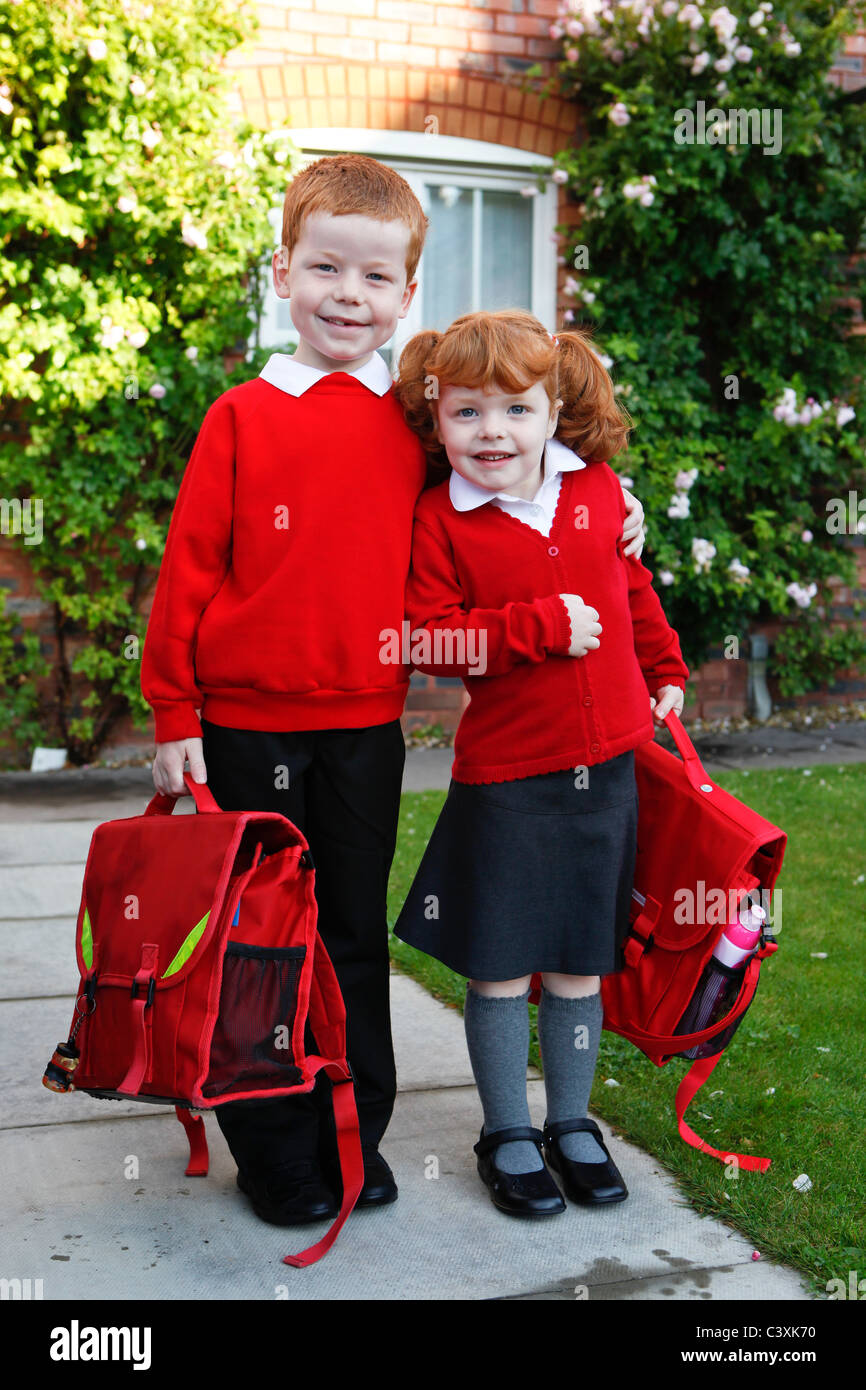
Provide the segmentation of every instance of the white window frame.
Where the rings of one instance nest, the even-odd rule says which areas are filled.
[[[494,143],[426,133],[345,128],[301,129],[284,128],[268,132],[266,139],[290,139],[302,153],[301,168],[322,155],[343,152],[365,153],[382,159],[405,178],[427,212],[429,205],[429,186],[450,185],[475,190],[473,223],[475,280],[473,302],[466,305],[466,312],[481,308],[479,283],[481,222],[481,190],[512,191],[536,185],[539,172],[549,175],[554,163],[550,157]],[[545,190],[532,195],[531,310],[550,332],[555,332],[557,253],[554,237],[558,208],[557,187],[549,178]],[[388,344],[394,362],[407,339],[424,327],[423,255],[417,275],[418,286],[407,316],[398,322],[397,330]],[[264,341],[276,341],[276,310],[278,302],[272,286],[270,268],[266,266],[261,334]],[[268,215],[275,232],[275,250],[280,241],[282,209],[276,208]],[[286,333],[278,340],[283,347],[297,341],[297,334]],[[251,352],[257,343],[254,329],[249,344]]]

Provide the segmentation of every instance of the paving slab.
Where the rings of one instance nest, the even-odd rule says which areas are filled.
[[[8,1277],[42,1278],[45,1300],[290,1299],[294,1300],[468,1300],[559,1295],[606,1301],[614,1297],[765,1300],[807,1300],[810,1295],[798,1274],[764,1261],[755,1265],[749,1242],[717,1220],[699,1217],[680,1201],[674,1181],[654,1159],[621,1140],[611,1141],[631,1193],[626,1201],[597,1211],[573,1206],[546,1223],[520,1223],[496,1211],[476,1171],[472,1148],[482,1117],[476,1093],[469,1087],[400,1093],[384,1149],[401,1191],[396,1205],[353,1213],[335,1246],[319,1264],[299,1271],[281,1264],[282,1256],[299,1250],[322,1234],[325,1227],[276,1228],[260,1223],[234,1185],[234,1167],[212,1116],[206,1119],[212,1158],[210,1178],[185,1178],[184,1134],[173,1117],[29,1128],[0,1134],[5,1193],[4,1266]],[[544,1119],[543,1082],[529,1086],[532,1122]]]
[[[32,999],[35,991],[40,998],[67,997],[71,1011],[72,994],[78,980],[75,952],[75,935],[76,915],[67,915],[59,918],[30,919],[14,921],[0,920],[0,959],[2,971],[0,982],[0,1011],[3,1001]]]
[[[26,821],[0,824],[0,869],[13,866],[38,866],[44,870],[57,864],[79,863],[83,870],[93,832],[102,820],[77,820]]]

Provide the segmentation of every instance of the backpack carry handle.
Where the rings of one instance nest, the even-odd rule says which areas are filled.
[[[199,783],[195,781],[189,771],[184,771],[183,778],[186,785],[193,796],[197,813],[220,813],[221,809],[213,796],[206,783]],[[145,816],[158,815],[171,815],[179,798],[170,794],[156,793],[143,813]]]
[[[664,717],[663,722],[671,734],[684,763],[685,770],[691,784],[696,790],[700,790],[702,785],[710,785],[711,780],[703,767],[697,752],[677,714],[671,709]]]

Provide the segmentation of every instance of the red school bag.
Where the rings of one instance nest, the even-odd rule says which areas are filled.
[[[363,1166],[352,1075],[346,1058],[345,1009],[333,966],[318,931],[312,860],[306,840],[293,823],[278,813],[222,811],[207,787],[183,773],[198,813],[171,817],[177,798],[156,794],[142,815],[103,823],[92,833],[75,936],[80,980],[70,1041],[59,1045],[42,1081],[52,1090],[82,1090],[94,1096],[174,1105],[191,1146],[187,1175],[207,1175],[208,1151],[202,1117],[189,1113],[237,1100],[284,1096],[311,1091],[321,1069],[330,1077],[343,1189],[341,1210],[327,1234],[310,1248],[284,1261],[299,1268],[316,1262],[329,1249],[356,1202],[363,1183]],[[319,1053],[306,1054],[304,1038],[308,1019]]]
[[[723,931],[749,893],[767,903],[780,871],[787,841],[786,833],[711,781],[678,717],[672,711],[664,718],[683,760],[651,741],[635,748],[635,771],[639,803],[636,859],[629,928],[624,947],[625,968],[602,978],[603,1027],[630,1040],[658,1067],[715,1039],[715,1053],[695,1060],[678,1086],[675,1103],[679,1132],[686,1143],[724,1162],[734,1156],[742,1169],[765,1172],[772,1160],[717,1150],[700,1138],[684,1121],[685,1110],[712,1072],[755,995],[762,961],[778,949],[766,922],[757,951],[731,975],[731,1004],[728,1012],[697,1032],[676,1032],[688,1011]],[[531,1001],[537,1002],[541,976],[535,976]],[[685,910],[690,900],[696,910]]]

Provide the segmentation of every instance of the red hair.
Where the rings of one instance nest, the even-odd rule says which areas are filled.
[[[393,170],[379,161],[359,153],[322,157],[306,167],[289,182],[284,201],[282,228],[282,243],[289,258],[299,238],[304,220],[313,213],[326,213],[334,216],[359,214],[381,221],[402,221],[410,230],[406,266],[407,283],[412,280],[423,248],[428,222],[419,201],[406,181]]]
[[[555,436],[587,462],[604,461],[626,448],[633,421],[616,399],[612,381],[596,352],[589,346],[590,330],[579,329],[559,333],[555,342],[539,320],[524,310],[469,313],[455,320],[445,332],[424,331],[411,338],[400,355],[396,392],[406,420],[427,450],[430,482],[441,479],[449,464],[436,432],[435,403],[442,386],[453,385],[485,390],[495,388],[516,395],[542,381],[551,403],[562,400]]]

